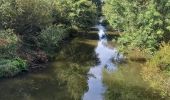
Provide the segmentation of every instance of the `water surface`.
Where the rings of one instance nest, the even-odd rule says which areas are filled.
[[[101,52],[105,53],[99,49],[101,49],[105,46],[100,42],[102,41],[98,41],[98,36],[96,31],[85,34],[84,36],[83,36],[76,38],[70,43],[67,45],[63,46],[61,52],[57,52],[57,56],[55,61],[52,63],[45,65],[47,67],[40,70],[34,71],[36,72],[27,73],[12,78],[6,79],[1,79],[0,82],[0,100],[75,100],[75,99],[79,100],[83,98],[85,93],[86,94],[89,90],[91,95],[93,95],[94,91],[99,91],[99,93],[97,93],[99,97],[93,97],[96,98],[103,98],[101,94],[102,93],[104,93],[105,89],[101,81],[101,77],[102,77],[101,73],[103,65],[95,62],[100,62],[102,54]],[[90,73],[95,75],[91,75],[91,76],[95,76],[97,78],[92,77],[88,77]],[[92,98],[90,99],[85,99],[88,100],[95,100]],[[98,56],[95,55],[97,54]]]
[[[115,71],[117,68],[115,64],[114,65],[113,60],[116,60],[118,56],[117,57],[118,53],[117,50],[111,46],[109,46],[109,45],[106,34],[106,29],[101,25],[97,25],[98,30],[99,30],[98,34],[99,38],[98,43],[95,49],[95,54],[97,57],[97,59],[99,63],[95,66],[91,68],[90,69],[88,73],[93,76],[89,76],[88,79],[88,88],[89,88],[87,92],[84,94],[83,99],[84,100],[104,100],[104,94],[107,88],[106,87],[103,83],[103,77],[102,79],[103,74],[102,73],[104,68],[107,68],[108,71]]]

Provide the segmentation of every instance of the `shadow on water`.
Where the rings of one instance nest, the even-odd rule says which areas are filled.
[[[96,35],[97,31],[92,31],[86,34],[84,34],[84,38],[92,40],[98,40],[100,38],[98,37],[100,36]],[[106,33],[108,41],[111,41],[113,39],[117,39],[119,37],[119,33],[115,32],[108,32]]]
[[[87,43],[78,39],[77,39],[73,41],[77,41],[76,42],[75,44],[74,42],[69,44],[69,46],[67,46],[61,50],[60,55],[56,57],[56,60],[60,60],[65,59],[66,61],[70,61],[76,63],[81,64],[81,65],[90,61],[93,62],[95,58],[94,51],[93,52],[94,46]]]
[[[80,100],[80,99],[84,93],[84,92],[88,90],[87,83],[87,72],[89,71],[90,67],[90,66],[95,64],[94,46],[96,43],[95,39],[92,43],[85,41],[84,41],[81,36],[80,38],[75,38],[71,43],[67,45],[57,54],[56,61],[46,66],[48,67],[41,70],[30,73],[28,73],[22,76],[18,76],[13,78],[0,80],[0,100]]]
[[[55,77],[54,79],[52,74],[55,74],[52,72],[51,71],[50,75],[47,70],[45,71],[43,71],[35,73],[28,74],[23,76],[19,76],[12,79],[4,80],[0,81],[0,100],[59,100],[66,99],[71,100],[65,88],[62,84],[58,84],[60,83]],[[64,94],[66,95],[61,95]]]
[[[94,50],[97,44],[98,40],[97,32],[90,32],[86,34],[76,38],[69,43],[68,45],[64,45],[60,52],[55,55],[57,55],[55,61],[46,65],[47,67],[43,69],[30,73],[25,74],[21,76],[17,76],[13,78],[0,80],[0,100],[78,100],[82,99],[82,97],[89,89],[88,82],[89,76],[91,76],[92,75],[88,73],[89,71],[91,66],[95,67],[96,63],[96,59],[97,57]],[[101,79],[99,83],[102,83]],[[98,90],[93,90],[96,91]]]

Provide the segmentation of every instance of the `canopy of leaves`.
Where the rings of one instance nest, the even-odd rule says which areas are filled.
[[[170,23],[169,19],[170,5],[170,0],[106,0],[106,3],[104,7],[104,15],[105,13],[107,19],[112,27],[118,30],[123,30],[121,37],[119,40],[119,42],[122,46],[123,49],[126,45],[129,48],[139,47],[143,49],[149,49],[150,51],[154,51],[158,46],[158,45],[162,39],[166,39],[162,37],[169,33],[169,29]]]

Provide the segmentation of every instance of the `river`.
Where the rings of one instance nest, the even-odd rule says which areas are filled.
[[[26,73],[22,75],[19,75],[15,77],[7,79],[0,79],[0,100],[72,100],[76,99],[77,100],[81,99],[86,100],[104,100],[104,94],[106,90],[106,86],[102,83],[102,71],[104,67],[110,71],[116,70],[117,67],[111,62],[114,58],[116,51],[107,40],[107,36],[105,34],[105,28],[101,25],[96,26],[100,32],[92,31],[82,36],[76,38],[70,43],[65,45],[58,54],[54,62],[47,64],[45,68],[40,69],[30,73]],[[104,38],[100,35],[102,31],[105,36]],[[98,38],[97,32],[100,36]]]

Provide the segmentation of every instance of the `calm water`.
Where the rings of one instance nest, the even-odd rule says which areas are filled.
[[[105,28],[103,26],[99,25],[97,26],[99,30],[98,34],[100,40],[99,40],[95,49],[95,56],[96,54],[98,61],[99,59],[99,64],[91,68],[90,69],[88,73],[94,75],[89,77],[88,78],[88,87],[89,87],[88,91],[84,94],[83,99],[84,100],[104,100],[104,96],[103,96],[107,88],[104,85],[102,79],[103,81],[102,76],[103,76],[102,73],[104,68],[107,68],[109,72],[110,71],[113,71],[117,69],[117,67],[113,64],[113,60],[116,59],[117,59],[117,54],[118,54],[116,50],[116,49],[112,48],[114,47],[109,47],[109,45],[106,34],[105,33]]]
[[[139,63],[134,63],[126,64],[119,68],[111,61],[115,60],[116,61],[119,55],[117,54],[117,50],[113,48],[111,43],[105,38],[100,40],[98,38],[97,32],[91,32],[81,37],[75,38],[72,42],[65,46],[61,51],[57,53],[57,56],[54,62],[46,65],[46,68],[33,72],[17,76],[13,78],[7,79],[0,79],[0,100],[114,100],[113,98],[120,100],[120,94],[122,94],[122,98],[128,95],[132,96],[137,94],[140,97],[145,96],[149,98],[145,100],[164,100],[166,99],[157,98],[156,94],[152,91],[147,92],[145,85],[142,85],[139,77],[138,79],[139,71],[138,67],[140,69]],[[105,69],[109,73],[115,71],[115,74],[111,73],[111,75],[105,75],[105,83],[109,82],[106,87],[103,83],[102,70]],[[114,77],[118,79],[124,79],[122,84],[113,83],[109,85],[110,80],[111,81],[115,82]],[[126,91],[127,83],[131,85],[129,90]],[[152,97],[156,98],[158,99],[152,99]],[[136,84],[140,84],[137,87]],[[132,92],[131,89],[135,89]],[[108,94],[103,94],[106,92]],[[138,100],[137,98],[133,100]],[[110,87],[108,90],[108,86]],[[112,37],[112,35],[109,36]],[[135,83],[135,88],[134,86]]]
[[[112,48],[108,46],[109,44],[106,40],[100,41],[99,42],[97,32],[91,32],[82,37],[76,38],[69,44],[65,46],[64,47],[58,54],[56,58],[55,62],[46,65],[47,68],[45,68],[41,70],[30,73],[28,73],[8,79],[1,79],[0,82],[0,100],[81,100],[79,99],[88,100],[103,100],[103,94],[107,88],[103,85],[102,80],[102,70],[104,66],[108,68],[114,65],[111,61],[113,50]]]

